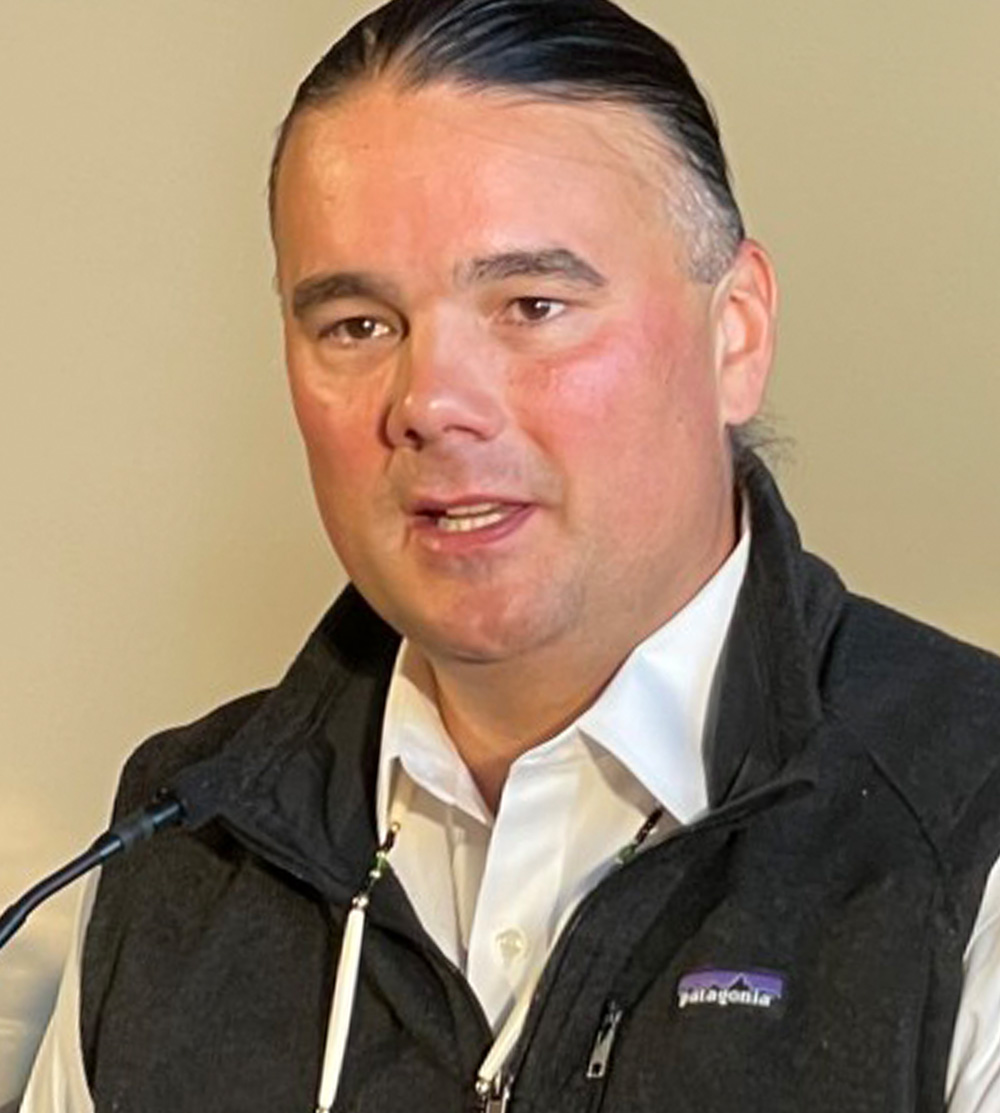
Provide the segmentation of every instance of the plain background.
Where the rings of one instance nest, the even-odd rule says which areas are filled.
[[[90,0],[0,0],[0,521],[0,905],[90,840],[104,822],[120,761],[139,738],[277,677],[342,580],[316,522],[285,391],[264,213],[264,183],[272,135],[300,76],[364,5],[353,0]],[[679,44],[718,108],[749,228],[774,252],[784,289],[780,352],[769,409],[788,442],[779,470],[808,544],[834,561],[852,586],[978,642],[1000,649],[997,417],[1000,411],[997,281],[1000,167],[1000,7],[995,0],[848,0],[822,5],[793,0],[638,0],[631,6]],[[0,957],[0,1101],[18,1090],[50,1004],[75,898],[67,895],[39,914]]]

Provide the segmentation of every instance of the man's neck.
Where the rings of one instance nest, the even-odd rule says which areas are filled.
[[[496,811],[511,764],[522,754],[560,732],[593,703],[628,653],[608,659],[579,659],[568,669],[564,656],[557,661],[533,660],[529,668],[523,662],[449,663],[444,667],[429,662],[436,700],[444,725],[492,812]]]

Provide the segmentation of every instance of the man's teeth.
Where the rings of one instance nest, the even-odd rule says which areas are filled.
[[[450,508],[436,519],[437,528],[449,532],[468,532],[486,528],[500,522],[507,516],[510,509],[499,505],[486,503],[467,506]]]

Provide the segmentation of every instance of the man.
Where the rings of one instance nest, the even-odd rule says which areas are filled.
[[[336,44],[301,86],[278,141],[271,181],[271,213],[292,393],[323,521],[352,582],[279,685],[142,746],[124,773],[118,807],[128,811],[168,784],[211,820],[155,841],[104,872],[82,950],[38,1066],[26,1107],[115,1109],[588,1110],[967,1110],[1000,1108],[997,1074],[1000,672],[994,659],[846,593],[831,569],[803,552],[775,487],[738,432],[758,411],[771,361],[777,286],[766,251],[745,236],[711,114],[674,49],[605,0],[393,0]],[[78,1097],[49,1099],[59,1077]]]

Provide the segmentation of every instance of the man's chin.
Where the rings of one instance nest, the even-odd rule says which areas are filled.
[[[450,630],[421,631],[410,639],[430,661],[440,665],[495,665],[514,661],[529,655],[532,648],[531,641],[523,636],[523,632],[494,630],[487,636],[480,631],[464,632]]]
[[[511,607],[508,601],[502,608],[491,609],[482,605],[457,612],[424,617],[424,621],[408,624],[409,630],[406,635],[430,660],[444,667],[451,663],[457,666],[482,665],[515,665],[520,662],[528,667],[535,658],[544,655],[565,638],[567,623],[558,621],[561,616],[529,606]]]
[[[376,611],[429,659],[441,664],[486,665],[528,660],[562,642],[578,624],[583,610],[583,593],[577,590],[558,590],[553,578],[499,576],[474,584],[425,580],[395,585],[393,591],[380,590],[380,584],[355,583]]]

